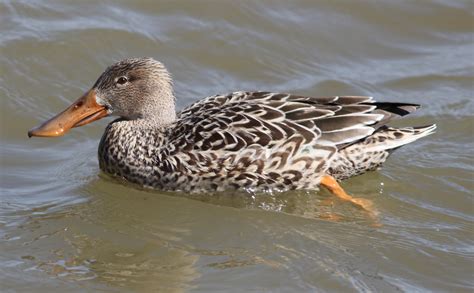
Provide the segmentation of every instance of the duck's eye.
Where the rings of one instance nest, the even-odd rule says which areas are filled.
[[[128,81],[127,77],[123,76],[121,78],[120,76],[117,80],[117,84],[122,85],[128,82]]]

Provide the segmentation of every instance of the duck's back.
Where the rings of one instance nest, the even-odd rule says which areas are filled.
[[[163,170],[160,182],[164,179],[168,184],[159,188],[191,191],[224,190],[231,188],[268,189],[313,189],[317,187],[322,176],[331,172],[340,179],[363,173],[381,164],[387,158],[386,151],[395,148],[386,143],[387,147],[379,151],[384,153],[373,160],[365,159],[370,155],[364,148],[370,145],[372,135],[378,142],[382,134],[388,133],[384,125],[393,118],[403,116],[415,110],[418,105],[399,103],[375,103],[371,97],[355,96],[313,98],[294,95],[263,92],[237,92],[226,95],[219,95],[206,98],[186,108],[178,114],[178,120],[167,131],[165,135],[166,146],[161,157],[167,160],[167,170]],[[404,133],[409,130],[402,130],[394,133]],[[386,141],[390,143],[391,137],[387,136]]]

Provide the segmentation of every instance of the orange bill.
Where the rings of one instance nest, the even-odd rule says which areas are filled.
[[[77,100],[73,104],[57,115],[46,121],[40,125],[28,131],[28,136],[48,137],[61,136],[65,134],[70,128],[82,126],[102,118],[108,115],[106,107],[98,104],[96,100],[96,94],[94,90],[90,90]]]

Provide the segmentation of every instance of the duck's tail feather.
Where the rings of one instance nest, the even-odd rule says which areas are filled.
[[[366,139],[366,147],[367,151],[374,151],[393,150],[407,144],[434,133],[437,127],[435,123],[431,125],[415,127],[394,128],[392,127],[382,127],[378,129],[375,133]]]
[[[385,126],[380,127],[375,133],[356,143],[339,150],[334,157],[328,170],[328,174],[334,177],[338,180],[346,179],[376,169],[381,166],[395,149],[419,139],[434,133],[436,128],[435,124],[427,126],[396,128]]]

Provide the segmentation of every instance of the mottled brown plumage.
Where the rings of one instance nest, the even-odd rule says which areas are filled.
[[[153,59],[129,59],[112,66],[104,73],[96,84],[98,95],[114,109],[114,101],[123,97],[109,91],[116,86],[101,79],[112,81],[123,75],[132,76],[147,83],[152,81],[168,90],[158,92],[148,91],[142,86],[140,92],[130,93],[124,108],[156,108],[154,104],[164,104],[173,108],[172,120],[158,112],[152,112],[150,117],[129,117],[125,115],[108,126],[101,141],[99,149],[100,168],[106,172],[145,186],[167,190],[178,190],[190,192],[218,191],[240,188],[261,190],[316,189],[323,175],[331,175],[338,179],[345,179],[374,169],[382,164],[393,149],[431,133],[436,126],[397,129],[384,126],[389,120],[408,114],[416,109],[418,105],[401,103],[377,103],[370,97],[357,96],[323,97],[318,98],[267,92],[237,92],[209,97],[193,104],[174,116],[174,96],[171,89],[171,79],[162,65]],[[128,112],[121,108],[120,113]]]

